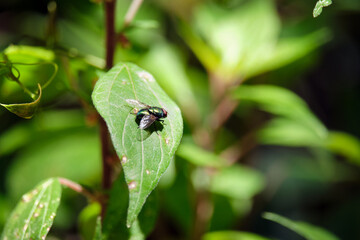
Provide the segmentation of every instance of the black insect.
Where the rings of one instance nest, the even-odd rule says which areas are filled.
[[[150,106],[141,102],[137,100],[131,99],[126,99],[126,100],[129,104],[139,108],[141,109],[139,110],[135,108],[133,113],[131,113],[136,115],[136,120],[140,121],[139,126],[140,129],[146,129],[152,125],[155,121],[163,122],[162,118],[166,118],[167,116],[167,111],[163,108],[158,107]]]

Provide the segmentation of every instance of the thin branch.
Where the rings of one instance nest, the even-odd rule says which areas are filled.
[[[112,168],[110,163],[112,158],[111,145],[110,137],[108,129],[105,122],[101,116],[99,116],[100,130],[100,136],[102,151],[102,169],[103,173],[102,178],[102,186],[103,190],[110,190],[112,183]],[[106,35],[106,69],[109,70],[113,65],[115,50],[115,36],[116,38],[115,29],[115,8],[116,0],[109,0],[105,1]],[[104,219],[107,207],[105,202],[101,202],[101,213],[102,219]]]
[[[225,96],[220,102],[216,108],[212,115],[212,121],[211,123],[214,130],[215,133],[230,117],[238,105],[239,104],[238,101],[233,100],[227,96]]]
[[[105,1],[106,29],[106,69],[108,70],[113,66],[113,62],[115,50],[115,42],[116,38],[115,27],[115,8],[116,0],[107,0],[109,1]]]
[[[133,0],[125,16],[124,23],[124,28],[125,28],[130,25],[130,24],[134,18],[143,1],[144,0]]]
[[[63,185],[68,187],[76,192],[77,192],[85,196],[86,197],[95,201],[99,201],[99,199],[93,194],[85,188],[81,186],[81,185],[70,180],[65,178],[58,178],[61,185]]]

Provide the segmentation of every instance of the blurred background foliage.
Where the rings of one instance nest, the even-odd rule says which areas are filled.
[[[360,18],[360,2],[356,0],[335,1],[316,19],[311,18],[315,1],[287,0],[278,1],[256,0],[150,0],[143,3],[132,23],[117,40],[115,61],[132,61],[153,74],[162,87],[179,105],[184,117],[185,130],[183,139],[174,161],[159,184],[159,215],[151,239],[183,239],[196,236],[196,231],[209,232],[202,239],[266,239],[259,236],[283,239],[302,239],[299,235],[263,219],[260,215],[266,211],[275,212],[292,219],[301,220],[327,229],[341,239],[360,239],[360,190],[359,186],[360,138],[360,33],[358,25]],[[57,176],[65,177],[96,189],[100,186],[100,144],[90,95],[100,69],[104,67],[105,44],[103,5],[95,1],[82,0],[44,1],[14,0],[0,2],[0,48],[21,74],[19,79],[31,92],[47,83],[54,70],[50,64],[24,65],[15,63],[32,63],[52,61],[59,65],[56,76],[43,91],[37,113],[31,120],[24,120],[0,107],[0,229],[2,229],[9,213],[21,195],[46,178]],[[75,239],[79,231],[84,239],[91,239],[89,221],[94,227],[99,205],[87,205],[86,200],[69,191],[65,191],[51,236],[55,239]],[[0,103],[7,104],[33,101],[16,83],[7,78],[3,65],[0,77]],[[117,0],[116,29],[121,28],[130,0]],[[271,216],[281,222],[282,217]]]

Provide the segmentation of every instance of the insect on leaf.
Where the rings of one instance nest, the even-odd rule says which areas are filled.
[[[137,217],[141,210],[147,198],[158,183],[160,178],[169,165],[173,157],[182,137],[183,125],[181,113],[178,107],[166,94],[160,87],[155,80],[152,75],[132,63],[120,63],[99,79],[94,89],[92,96],[93,101],[96,108],[107,124],[113,143],[122,165],[129,190],[129,203],[127,219],[127,226],[130,227]],[[163,124],[155,120],[153,129],[140,130],[135,116],[129,103],[130,98],[148,105],[163,108],[169,113]],[[140,131],[140,139],[137,139],[137,133]],[[150,132],[150,136],[145,137],[147,132]]]

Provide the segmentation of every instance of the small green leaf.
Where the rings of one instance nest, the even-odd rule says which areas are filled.
[[[314,18],[319,16],[322,12],[322,8],[325,7],[326,7],[332,4],[332,0],[319,0],[316,4],[316,5],[313,11],[313,16]]]
[[[252,233],[236,231],[219,231],[215,232],[211,232],[207,233],[203,236],[202,240],[271,240],[268,238],[266,238]]]
[[[101,218],[100,216],[97,218],[95,231],[93,240],[101,240],[103,239],[102,234]]]
[[[267,85],[256,85],[250,86],[242,85],[233,92],[233,96],[235,99],[251,101],[257,103],[261,109],[268,112],[276,115],[282,117],[289,119],[297,123],[302,125],[307,128],[315,134],[319,139],[324,140],[326,139],[328,133],[326,128],[316,117],[310,110],[305,102],[299,97],[288,89],[283,88],[275,86]]]
[[[360,140],[353,136],[349,134],[342,132],[331,131],[328,138],[326,143],[326,147],[331,151],[346,157],[346,158],[352,162],[357,164],[360,165]]]
[[[316,5],[313,11],[313,16],[314,18],[319,16],[322,12],[323,5],[322,5],[321,1],[318,1],[316,4]]]
[[[249,78],[260,74],[266,72],[285,66],[297,60],[302,58],[322,45],[331,39],[331,35],[328,29],[319,29],[319,30],[312,32],[308,34],[297,37],[280,38],[274,49],[273,53],[267,58],[261,58],[257,59],[257,64],[251,64],[248,68],[243,70],[247,78]]]
[[[122,164],[129,190],[129,203],[127,219],[127,226],[130,227],[137,217],[148,196],[156,186],[165,171],[169,165],[181,140],[183,128],[183,124],[180,110],[177,106],[166,94],[159,86],[151,74],[131,63],[120,63],[112,68],[109,72],[100,78],[97,83],[93,92],[92,97],[95,107],[106,122],[111,135],[112,141]],[[161,126],[161,130],[155,131],[140,130],[135,120],[135,115],[129,113],[135,108],[129,105],[128,99],[134,99],[151,106],[157,106],[166,109],[168,113],[163,125],[154,123]]]
[[[61,193],[61,186],[57,178],[53,178],[45,181],[39,185],[33,190],[24,195],[12,213],[5,227],[1,238],[2,240],[19,239],[45,239],[53,223],[57,209],[60,203]]]
[[[238,165],[234,165],[227,168],[222,169],[217,173],[213,177],[211,183],[210,190],[215,193],[225,196],[237,199],[249,199],[258,193],[263,189],[265,184],[263,176],[258,172],[252,169],[244,167]]]
[[[45,49],[41,47],[37,47],[21,45],[12,45],[7,48],[6,48],[4,52],[9,58],[12,62],[31,63],[35,62],[34,61],[34,60],[38,60],[49,61],[50,62],[54,60],[55,56],[54,52],[50,50]]]
[[[228,10],[221,9],[213,4],[203,4],[196,8],[194,12],[194,20],[192,24],[192,29],[184,24],[182,35],[187,43],[197,56],[207,70],[220,76],[223,81],[231,81],[240,76],[243,77],[245,71],[255,65],[259,65],[259,62],[270,57],[276,44],[280,28],[280,21],[276,13],[274,5],[271,1],[255,0],[242,5],[242,7]]]
[[[311,129],[306,126],[300,122],[285,118],[279,118],[281,117],[273,119],[262,128],[257,134],[258,138],[262,144],[267,144],[287,146],[303,146],[312,147],[317,146],[324,147],[324,139],[319,138],[317,134]]]
[[[97,230],[98,224],[97,222],[100,214],[101,214],[101,207],[100,203],[96,202],[93,202],[86,206],[81,212],[78,218],[78,224],[79,232],[81,233],[81,237],[85,240],[91,240],[94,238],[96,230]],[[101,231],[100,229],[101,233],[102,235],[102,229]]]
[[[263,214],[264,218],[278,223],[292,230],[305,238],[305,239],[310,240],[341,240],[331,233],[319,227],[310,224],[305,222],[297,221],[293,221],[274,213],[267,212]]]
[[[221,167],[226,165],[226,161],[219,156],[211,152],[209,152],[199,147],[194,144],[188,143],[182,143],[179,148],[176,154],[181,157],[190,162],[198,166],[217,167]]]
[[[40,84],[38,84],[38,89],[39,93],[37,99],[36,99],[32,102],[28,103],[10,104],[4,104],[0,103],[0,105],[4,107],[13,113],[20,117],[27,119],[31,119],[35,113],[39,105],[41,98],[42,94],[42,90]]]

